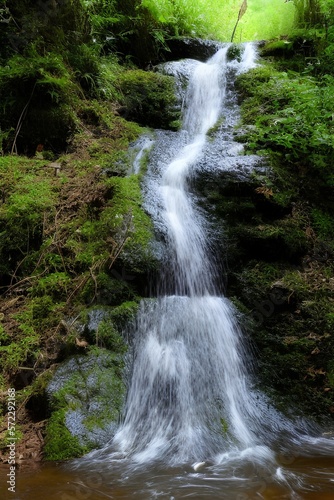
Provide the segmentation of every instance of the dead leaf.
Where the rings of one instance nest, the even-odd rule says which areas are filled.
[[[78,339],[77,337],[75,340],[77,346],[80,347],[87,348],[89,345],[87,341]]]

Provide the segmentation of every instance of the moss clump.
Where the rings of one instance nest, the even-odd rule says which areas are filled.
[[[125,107],[123,111],[124,115],[127,119],[136,121],[142,125],[155,128],[172,129],[177,129],[180,118],[180,113],[176,107],[176,101],[173,77],[151,72],[147,72],[140,70],[132,70],[122,74],[120,78],[120,87],[124,97],[122,102]]]
[[[330,417],[332,413],[331,395],[332,363],[334,348],[333,340],[331,335],[334,313],[333,301],[334,293],[333,267],[319,264],[314,259],[303,267],[289,267],[289,263],[261,263],[249,262],[231,286],[231,290],[237,291],[238,297],[248,310],[247,315],[251,322],[248,326],[252,332],[252,337],[259,352],[259,374],[262,387],[274,397],[284,411],[293,406],[294,411],[308,414],[315,418]]]
[[[28,360],[31,362],[35,362],[39,354],[40,336],[34,327],[31,316],[31,310],[28,309],[16,315],[16,329],[17,327],[15,337],[5,330],[6,324],[4,326],[0,325],[0,351],[1,357],[0,366],[5,373],[16,371],[20,365],[24,365]]]
[[[285,185],[295,188],[295,192],[301,194],[314,204],[319,204],[322,197],[320,193],[329,193],[333,182],[333,171],[331,167],[333,163],[334,151],[332,140],[333,126],[332,114],[334,81],[332,75],[327,75],[325,81],[318,81],[312,76],[299,74],[295,72],[278,72],[267,67],[254,69],[238,78],[238,85],[245,99],[243,103],[243,120],[254,127],[248,130],[248,151],[267,151],[271,156],[275,155],[275,164],[280,166],[279,173]]]
[[[112,321],[105,319],[100,322],[97,329],[96,334],[96,341],[97,345],[102,346],[116,353],[124,353],[127,351],[127,347],[124,342],[123,338],[115,327]]]
[[[0,210],[0,275],[14,274],[18,262],[28,252],[37,249],[41,243],[43,228],[46,212],[51,216],[54,209],[55,195],[52,184],[42,172],[43,162],[38,160],[31,161],[11,156],[13,157],[0,157],[0,175],[2,182],[2,202]]]
[[[60,460],[67,460],[73,458],[77,458],[88,452],[88,448],[85,446],[81,446],[77,437],[72,436],[65,424],[65,417],[66,413],[64,408],[53,413],[49,419],[46,428],[46,435],[44,451],[46,460],[51,460],[55,461]]]
[[[238,44],[231,44],[228,49],[227,54],[227,59],[233,61],[233,60],[237,60],[240,61],[241,57],[241,46]]]
[[[81,293],[80,296],[84,302],[89,303],[92,297],[95,293],[97,304],[104,305],[116,306],[124,302],[130,301],[136,298],[135,290],[131,284],[132,278],[128,283],[127,279],[134,277],[122,270],[119,272],[114,270],[111,277],[107,272],[100,272],[96,277],[95,282],[91,280],[86,284]]]
[[[14,151],[25,151],[34,152],[38,144],[52,143],[57,149],[65,146],[70,133],[75,127],[76,121],[74,109],[78,92],[72,80],[71,75],[60,54],[50,52],[41,56],[31,48],[30,53],[23,55],[17,54],[11,57],[0,70],[0,94],[1,100],[4,104],[0,111],[0,117],[3,130],[13,130],[9,134],[13,143]],[[26,114],[22,115],[23,109],[26,109]],[[18,133],[15,133],[15,126]]]
[[[261,49],[261,56],[290,57],[294,55],[293,47],[293,42],[288,40],[276,40],[266,43]]]
[[[113,189],[113,201],[112,206],[105,210],[101,218],[101,222],[110,226],[113,231],[117,231],[118,235],[124,235],[124,243],[122,255],[122,260],[126,265],[130,272],[141,272],[154,268],[156,264],[150,245],[153,234],[153,227],[152,222],[148,215],[142,210],[142,197],[139,184],[138,176],[132,175],[124,178],[114,177],[109,180],[108,185]]]
[[[120,332],[129,324],[134,320],[137,313],[139,305],[138,302],[132,301],[127,301],[116,307],[111,311],[111,318],[117,327]]]
[[[86,339],[91,343],[106,348],[115,353],[124,353],[128,350],[124,340],[129,330],[135,319],[139,305],[138,301],[127,301],[116,307],[107,306],[95,306],[84,311],[81,315],[81,322],[84,326],[84,334]]]

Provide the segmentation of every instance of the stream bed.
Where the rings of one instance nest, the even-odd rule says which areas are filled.
[[[334,500],[334,458],[297,458],[289,465],[284,467],[286,471],[303,480],[303,485],[299,484],[290,487],[274,483],[270,477],[261,476],[256,469],[248,464],[243,470],[221,469],[216,466],[205,466],[196,472],[191,466],[183,466],[168,468],[156,466],[152,468],[141,467],[136,470],[130,470],[120,461],[90,468],[90,471],[79,469],[75,470],[68,464],[46,463],[34,471],[21,471],[17,472],[16,494],[7,492],[6,499],[21,500],[73,500],[136,499],[141,500],[160,499],[164,500],[197,499],[255,500],[261,498],[266,500],[287,499]],[[0,469],[1,484],[5,483],[6,465]]]

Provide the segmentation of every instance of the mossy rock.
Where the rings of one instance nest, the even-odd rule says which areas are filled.
[[[54,149],[63,150],[70,134],[76,127],[75,109],[78,99],[78,88],[72,80],[72,76],[61,55],[50,52],[46,55],[40,56],[36,51],[32,50],[26,57],[17,54],[10,58],[0,70],[0,97],[4,105],[0,115],[3,130],[12,130],[9,138],[15,140],[16,150],[33,155],[38,144],[51,144]],[[14,131],[18,126],[19,134],[14,135]],[[9,150],[10,141],[7,146]],[[22,115],[22,110],[26,111]]]
[[[51,411],[51,416],[47,425],[45,443],[45,455],[47,460],[62,460],[77,457],[92,449],[102,446],[111,440],[116,431],[124,400],[125,386],[121,376],[124,365],[123,355],[116,353],[112,353],[103,349],[97,349],[86,356],[76,356],[64,362],[56,371],[47,388]]]
[[[240,62],[241,56],[241,45],[239,44],[233,44],[229,46],[227,53],[227,59],[231,61],[236,59],[237,60]]]
[[[276,41],[271,41],[267,43],[262,47],[260,52],[262,56],[270,56],[281,57],[279,56],[292,57],[293,55],[293,42],[288,40],[274,40]]]
[[[86,339],[92,344],[97,344],[110,350],[114,353],[122,354],[126,352],[127,348],[128,335],[133,324],[140,304],[136,301],[129,301],[115,307],[105,306],[96,306],[84,311],[81,315],[81,322],[78,326],[78,330],[82,331]]]
[[[155,128],[170,129],[177,129],[179,125],[180,113],[177,107],[173,77],[151,72],[146,72],[142,70],[133,70],[122,73],[119,83],[123,96],[123,107],[120,111],[127,119],[135,121],[142,125]]]
[[[101,216],[101,222],[111,225],[113,230],[118,232],[121,238],[123,233],[126,236],[120,259],[124,267],[124,272],[130,282],[135,278],[131,274],[142,274],[156,269],[158,263],[153,251],[151,244],[153,240],[153,225],[151,220],[142,207],[142,196],[140,188],[139,179],[138,175],[132,175],[124,178],[116,177],[109,178],[108,184],[113,191],[112,206],[106,209]],[[117,273],[122,275],[123,269]]]

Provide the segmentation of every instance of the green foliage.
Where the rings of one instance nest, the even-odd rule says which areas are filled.
[[[54,300],[58,301],[66,298],[68,294],[68,289],[71,282],[71,277],[67,273],[63,272],[57,272],[53,273],[49,273],[47,276],[40,278],[36,284],[32,289],[32,296],[43,296],[45,295],[52,296]]]
[[[299,25],[305,27],[309,27],[314,26],[321,23],[323,16],[325,12],[328,8],[328,4],[330,4],[332,0],[293,0],[294,4],[296,8],[296,19]]]
[[[190,0],[143,0],[142,5],[149,9],[153,17],[162,24],[170,27],[174,35],[187,35],[218,39],[224,41],[230,41],[232,32],[237,19],[241,1],[233,0],[227,0],[223,3],[217,0],[209,2],[205,0],[196,1]],[[287,34],[292,31],[294,20],[294,8],[293,4],[277,0],[273,0],[269,3],[265,0],[249,0],[246,12],[239,22],[235,37],[236,42],[272,38],[281,34]]]
[[[88,17],[81,0],[58,0],[58,2],[37,2],[34,0],[19,0],[15,2],[10,2],[2,0],[6,10],[5,16],[7,22],[3,23],[2,29],[7,42],[2,47],[1,55],[16,52],[21,53],[33,42],[37,42],[38,49],[42,51],[56,48],[61,50],[74,44],[87,40],[89,33]]]
[[[8,372],[15,373],[19,367],[25,364],[28,358],[36,360],[38,354],[38,350],[40,342],[39,336],[29,322],[24,322],[24,321],[21,315],[21,322],[19,327],[19,331],[14,341],[11,337],[4,332],[0,333],[0,351],[1,357],[0,365],[2,370],[7,373]]]
[[[67,58],[72,70],[73,70],[75,77],[83,90],[90,96],[96,96],[100,75],[100,68],[99,55],[95,47],[87,44],[82,44],[80,45],[75,45],[68,53]]]
[[[116,326],[119,332],[121,332],[134,320],[136,315],[138,311],[138,306],[139,308],[138,302],[132,301],[126,301],[112,310],[110,316],[111,319]]]
[[[122,274],[116,273],[116,277],[122,278],[121,279],[116,279],[112,277],[104,271],[98,273],[95,279],[95,282],[89,281],[85,287],[84,287],[80,296],[84,302],[90,302],[95,293],[98,304],[115,306],[115,305],[135,299],[135,295],[134,290],[129,283],[126,282],[122,277]]]
[[[244,41],[270,39],[280,35],[287,35],[291,33],[294,27],[295,9],[292,3],[279,0],[272,0],[269,2],[266,0],[250,0],[248,3],[248,8],[245,14],[241,19],[238,26],[234,40],[238,42]]]
[[[136,61],[143,65],[149,62],[158,60],[164,53],[169,51],[168,44],[171,37],[188,36],[217,39],[224,41],[230,41],[232,32],[237,19],[241,2],[237,0],[227,0],[223,3],[218,0],[209,3],[205,0],[153,0],[120,1],[106,2],[102,0],[87,0],[84,4],[88,7],[93,33],[105,51],[115,50],[133,55]],[[238,42],[256,39],[263,39],[290,33],[293,27],[295,10],[293,3],[280,0],[273,0],[269,3],[265,0],[249,0],[247,10],[239,23],[235,38]]]
[[[325,239],[332,239],[334,235],[334,223],[332,215],[318,208],[314,208],[312,211],[312,217],[314,226],[321,237]]]
[[[30,162],[14,157],[0,157],[0,175],[2,183],[2,204],[0,208],[0,253],[1,257],[0,272],[7,273],[14,270],[18,259],[21,259],[40,245],[43,231],[43,222],[46,215],[52,213],[54,201],[54,196],[52,186],[48,180],[38,175],[41,161]],[[10,261],[6,256],[11,255]]]
[[[332,109],[334,104],[334,81],[332,77],[328,76],[319,82],[309,75],[304,76],[294,73],[280,73],[264,68],[259,68],[239,77],[238,84],[245,95],[250,96],[244,101],[243,108],[244,118],[246,122],[256,126],[255,130],[250,130],[248,146],[250,150],[269,149],[280,154],[288,166],[301,177],[308,186],[309,193],[322,186],[332,186],[334,177],[332,166],[334,162],[334,150]]]
[[[111,47],[114,39],[114,31],[121,19],[120,13],[117,12],[116,4],[116,0],[84,0],[88,11],[91,23],[91,28],[93,36],[98,38],[100,42],[104,42],[107,46],[109,40]]]
[[[118,78],[122,71],[122,69],[118,63],[117,57],[114,55],[110,55],[105,57],[100,57],[99,62],[98,91],[98,96],[102,99],[113,101],[120,101],[121,97],[118,90],[117,85]]]
[[[66,247],[72,252],[74,260],[82,269],[93,265],[97,269],[102,270],[104,265],[112,264],[122,249],[122,257],[134,271],[142,266],[148,265],[152,258],[149,246],[152,236],[152,224],[149,218],[141,208],[142,200],[138,176],[133,175],[128,177],[112,177],[104,182],[112,195],[110,201],[96,218],[86,218],[67,240]]]

